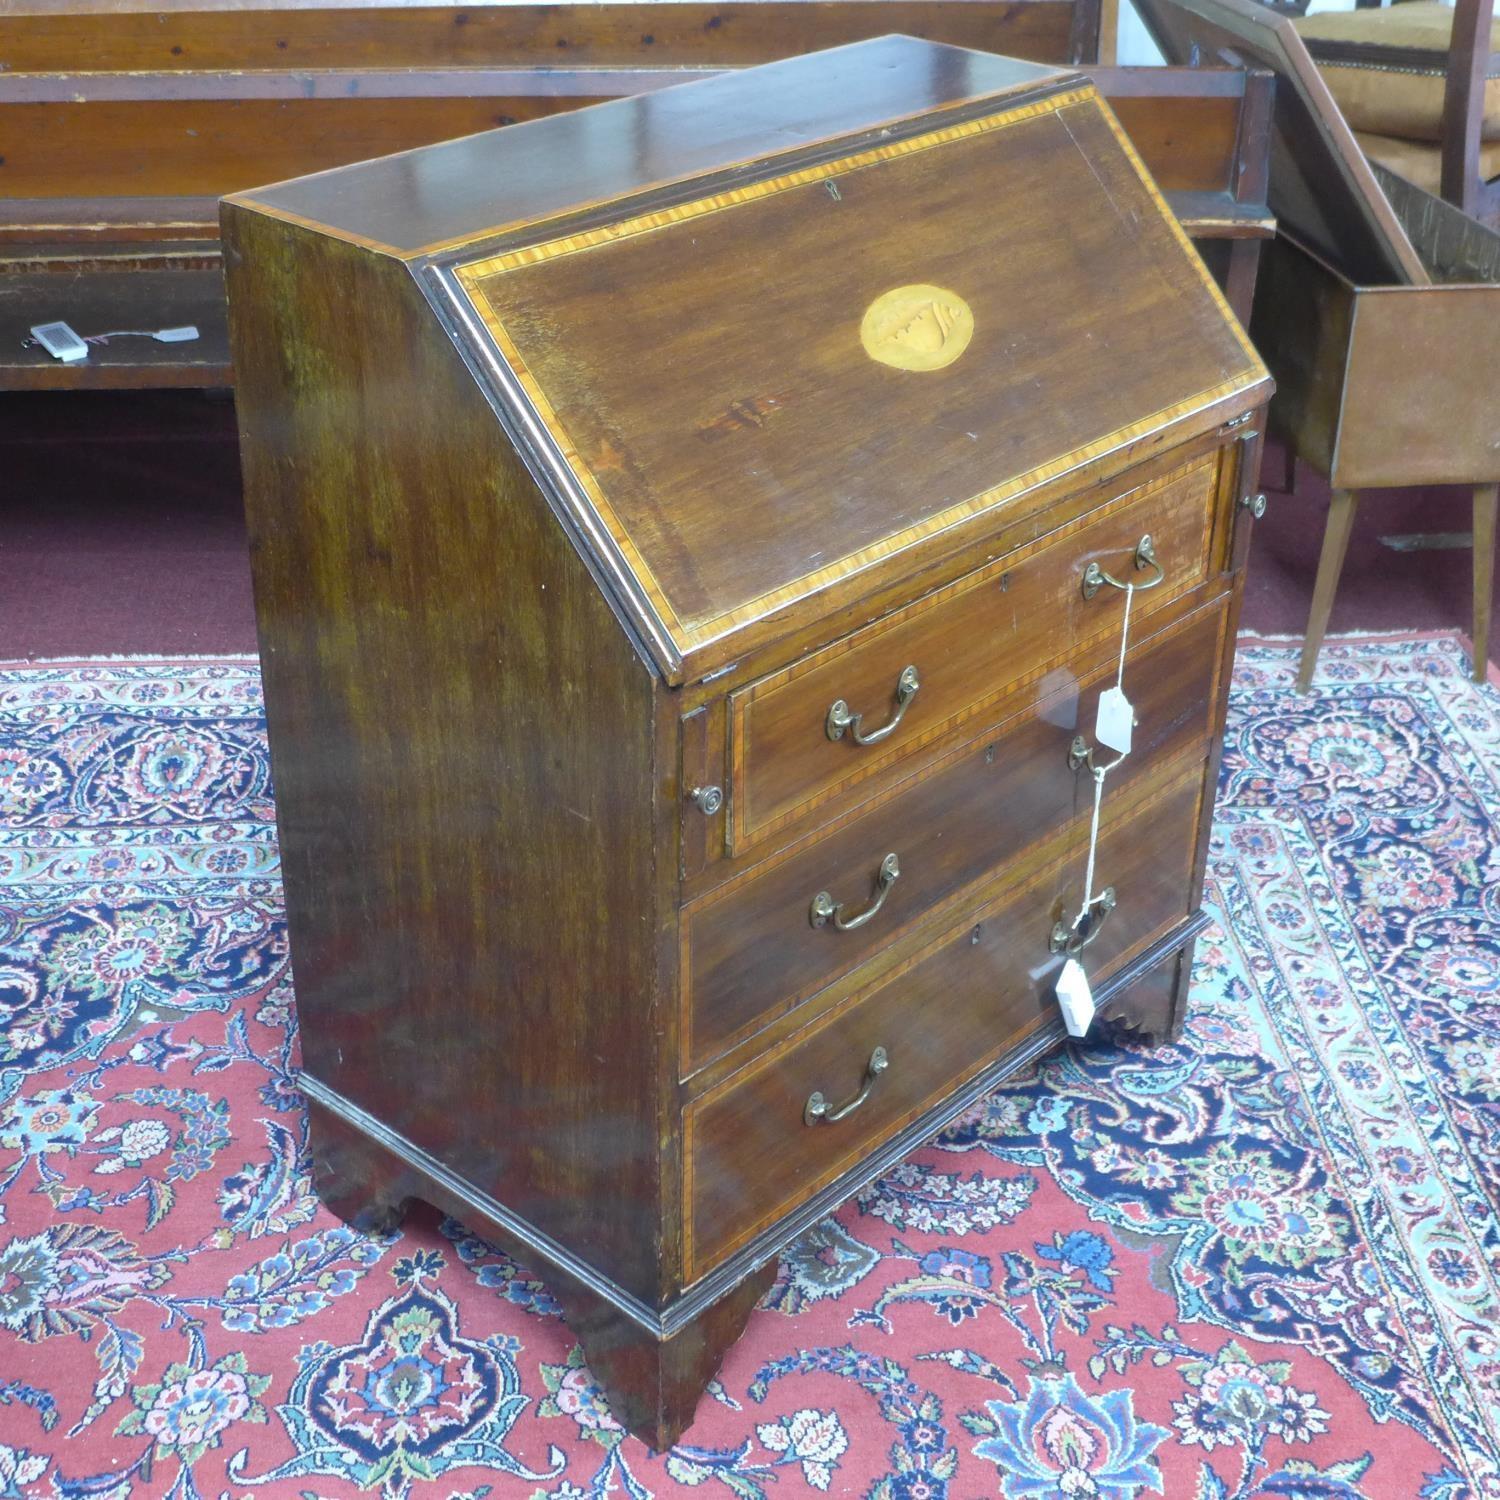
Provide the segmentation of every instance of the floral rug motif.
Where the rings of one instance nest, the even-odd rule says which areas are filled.
[[[685,1443],[658,1456],[612,1421],[545,1284],[458,1223],[419,1213],[393,1238],[361,1238],[324,1211],[310,1189],[258,672],[248,660],[0,666],[0,1497],[498,1497],[859,1495],[875,1500],[1182,1497],[1186,1500],[1496,1500],[1500,1495],[1500,691],[1472,686],[1457,637],[1331,641],[1313,695],[1293,696],[1294,647],[1241,642],[1209,873],[1214,925],[1199,944],[1188,1032],[1179,1046],[1073,1046],[990,1097],[799,1244],[712,1388]]]

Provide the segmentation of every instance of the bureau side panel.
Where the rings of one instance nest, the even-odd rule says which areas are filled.
[[[313,1077],[640,1298],[657,1298],[660,1229],[655,906],[661,885],[654,845],[656,679],[638,658],[402,264],[230,206],[225,231],[248,517],[304,1063]]]

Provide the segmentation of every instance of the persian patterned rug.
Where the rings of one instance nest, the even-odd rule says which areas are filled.
[[[1330,642],[1313,696],[1294,697],[1292,647],[1242,643],[1209,870],[1215,925],[1200,944],[1187,1037],[1157,1050],[1077,1046],[995,1094],[799,1244],[723,1369],[684,1445],[658,1456],[615,1426],[544,1283],[457,1223],[419,1216],[393,1239],[361,1238],[333,1219],[310,1192],[262,713],[252,661],[95,663],[0,667],[0,1496],[500,1497],[860,1495],[882,1500],[1166,1495],[1191,1500],[1495,1500],[1500,1474],[1500,691],[1467,683],[1463,647],[1450,638]]]

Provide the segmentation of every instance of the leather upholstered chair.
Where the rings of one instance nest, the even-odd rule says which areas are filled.
[[[1500,127],[1500,29],[1494,21],[1494,0],[1459,0],[1451,8],[1437,0],[1412,0],[1383,8],[1319,13],[1297,19],[1296,28],[1362,148],[1372,159],[1474,217],[1493,224],[1500,220]]]

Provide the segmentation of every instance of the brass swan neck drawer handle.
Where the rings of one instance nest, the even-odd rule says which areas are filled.
[[[884,726],[867,733],[861,731],[863,714],[851,712],[846,701],[842,699],[836,700],[829,708],[825,723],[826,733],[830,740],[839,741],[847,730],[854,744],[864,746],[878,743],[891,735],[901,722],[907,707],[920,689],[920,678],[916,665],[906,665],[899,675],[895,691],[896,711]]]
[[[1055,924],[1050,935],[1049,947],[1052,953],[1075,957],[1095,939],[1102,930],[1109,915],[1118,904],[1115,889],[1111,886],[1105,888],[1092,902],[1086,919],[1075,927],[1061,920]]]
[[[1141,538],[1134,552],[1134,564],[1137,572],[1149,568],[1154,570],[1154,576],[1145,582],[1132,585],[1137,592],[1156,587],[1163,581],[1165,576],[1164,569],[1156,554],[1153,540],[1148,533]],[[1114,577],[1099,566],[1098,562],[1090,562],[1085,569],[1082,578],[1082,591],[1085,598],[1091,600],[1104,584],[1122,590],[1131,585]]]
[[[833,1124],[846,1118],[866,1102],[879,1078],[890,1066],[885,1047],[877,1046],[870,1057],[862,1084],[857,1094],[836,1109],[831,1109],[823,1093],[817,1090],[809,1096],[804,1109],[804,1123],[809,1127],[820,1123]]]
[[[875,882],[875,896],[871,904],[857,916],[845,917],[845,903],[835,903],[827,890],[817,893],[810,904],[809,917],[812,926],[819,928],[831,923],[836,930],[847,931],[857,929],[872,920],[881,909],[891,888],[900,876],[899,856],[891,851],[882,860]]]

